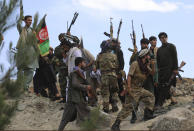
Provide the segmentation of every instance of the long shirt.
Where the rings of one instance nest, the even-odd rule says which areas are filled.
[[[166,44],[162,44],[162,46],[158,49],[157,54],[157,62],[159,73],[159,83],[164,83],[168,82],[173,72],[173,70],[177,70],[178,68],[178,63],[176,47],[172,44],[168,43]]]

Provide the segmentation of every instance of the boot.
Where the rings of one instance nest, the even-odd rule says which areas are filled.
[[[109,103],[103,103],[103,110],[105,113],[109,113]]]
[[[146,121],[154,118],[153,113],[153,111],[147,108],[144,110],[144,121]]]
[[[109,113],[109,109],[108,109],[104,107],[103,110],[105,113]]]
[[[63,122],[62,120],[59,126],[58,131],[63,131],[66,126],[68,123],[67,121]]]
[[[113,104],[112,105],[112,112],[117,112],[119,110],[117,104],[115,103]]]
[[[132,117],[130,123],[132,124],[136,122],[137,118],[135,112],[136,111],[132,111]]]
[[[120,131],[120,126],[121,120],[117,119],[116,120],[112,126],[111,129],[111,131]]]

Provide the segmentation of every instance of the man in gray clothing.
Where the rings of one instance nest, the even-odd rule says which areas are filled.
[[[58,130],[60,131],[64,130],[65,126],[70,122],[74,121],[77,117],[79,123],[79,121],[83,121],[88,118],[89,118],[90,110],[87,105],[86,98],[85,96],[88,95],[88,97],[91,97],[90,93],[91,87],[88,83],[85,77],[83,69],[86,67],[86,64],[83,58],[81,57],[77,57],[75,60],[75,66],[74,70],[70,75],[69,83],[68,96],[67,102],[65,105],[64,112]]]

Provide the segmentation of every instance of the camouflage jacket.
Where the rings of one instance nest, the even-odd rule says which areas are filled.
[[[135,61],[131,64],[128,75],[130,75],[132,77],[131,82],[132,89],[134,87],[143,87],[144,81],[145,81],[147,77],[145,73],[144,75],[140,69],[139,65],[137,61]]]
[[[117,57],[117,55],[116,54],[109,51],[108,52],[102,53],[97,56],[96,63],[96,69],[100,69],[102,76],[103,74],[110,75],[117,77],[116,71],[118,70],[119,64]]]
[[[62,45],[60,45],[56,47],[54,52],[54,56],[52,60],[53,65],[54,65],[57,72],[60,72],[62,70],[67,70],[67,66],[63,61],[63,55],[64,51],[62,47],[60,46]]]

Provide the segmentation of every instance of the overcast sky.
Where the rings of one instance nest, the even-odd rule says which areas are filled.
[[[109,18],[112,17],[113,19],[114,33],[114,37],[116,37],[117,30],[119,22],[122,17],[123,22],[120,34],[120,39],[122,48],[124,53],[125,61],[125,70],[128,71],[129,65],[129,59],[132,53],[127,50],[129,47],[133,48],[131,40],[129,35],[131,32],[131,21],[133,18],[136,33],[137,37],[137,44],[140,48],[140,44],[139,42],[142,37],[141,30],[141,23],[144,27],[145,36],[149,38],[151,35],[158,36],[159,33],[164,31],[168,34],[169,38],[169,42],[175,44],[177,48],[179,63],[183,60],[187,63],[183,69],[186,71],[181,76],[194,78],[194,68],[194,61],[193,57],[194,47],[193,39],[194,33],[194,0],[23,0],[24,10],[24,15],[33,15],[38,11],[41,18],[45,14],[47,14],[46,21],[49,33],[50,43],[52,47],[56,47],[59,43],[58,38],[59,33],[66,32],[67,28],[67,20],[70,24],[72,18],[75,11],[79,12],[78,18],[75,24],[72,28],[71,33],[79,37],[83,36],[84,44],[85,48],[91,51],[91,53],[95,56],[99,53],[100,49],[100,43],[108,37],[103,35],[104,30],[105,31],[109,32],[110,25]],[[11,41],[16,45],[19,35],[16,29],[17,28],[13,28],[7,32],[5,36],[6,45],[1,55],[0,59],[0,63],[4,63],[6,67],[9,66],[6,59],[6,50],[7,50],[9,41]],[[157,46],[161,46],[159,39]],[[16,13],[20,13],[18,9]]]

